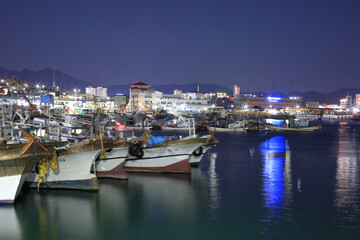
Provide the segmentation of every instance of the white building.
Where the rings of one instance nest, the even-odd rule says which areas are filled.
[[[234,85],[233,88],[233,96],[236,94],[240,94],[240,87],[239,87],[236,85]]]
[[[195,100],[199,100],[204,99],[204,98],[202,93],[197,91],[195,91],[191,92],[185,93],[185,98]]]
[[[212,105],[209,105],[208,100],[202,99],[198,99],[182,98],[178,96],[180,95],[168,94],[164,94],[162,98],[157,101],[157,107],[165,110],[174,111],[205,111],[212,107]]]
[[[88,87],[86,87],[86,94],[90,94],[95,96],[98,97],[102,97],[104,98],[108,96],[108,90],[107,88],[99,87],[93,88],[95,87],[90,86]]]
[[[162,98],[163,93],[158,91],[152,90],[150,85],[147,84],[142,82],[137,82],[139,83],[132,84],[130,89],[129,90],[129,109],[132,110],[150,110],[154,108],[155,108],[157,100],[161,98]]]
[[[360,94],[355,94],[355,107],[356,107],[360,108]]]
[[[348,96],[350,95],[346,96],[345,98],[340,99],[340,107],[343,109],[348,109],[352,108],[352,96]]]

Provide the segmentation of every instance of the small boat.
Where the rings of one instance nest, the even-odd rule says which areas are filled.
[[[246,122],[244,121],[235,121],[234,123],[230,124],[229,123],[227,127],[208,127],[210,131],[221,132],[244,132],[246,131],[245,126]]]
[[[320,119],[339,120],[360,120],[360,115],[358,114],[325,114],[321,116]]]

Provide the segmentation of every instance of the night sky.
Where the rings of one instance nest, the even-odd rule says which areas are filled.
[[[328,0],[294,1],[288,0],[210,1],[142,0],[126,0],[104,1],[83,0],[7,1],[2,0],[0,10],[0,66],[9,70],[21,70],[25,68],[36,71],[49,67],[97,85],[126,84],[141,81],[154,85],[173,83],[190,83],[194,82],[218,84],[231,88],[233,84],[238,84],[242,91],[272,91],[274,81],[276,91],[290,92],[292,79],[294,91],[303,91],[314,90],[322,92],[328,92],[345,87],[360,87],[360,1],[342,0],[336,1]]]

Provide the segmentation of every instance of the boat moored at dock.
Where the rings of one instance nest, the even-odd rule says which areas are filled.
[[[31,139],[25,144],[0,144],[0,203],[13,203],[16,198],[19,194],[25,180],[30,173],[33,167],[42,159],[51,157],[53,154],[53,149],[58,146],[65,143],[58,142],[44,143],[42,144],[33,138],[29,138]],[[35,140],[37,144],[32,144]]]
[[[91,138],[83,141],[77,144],[69,145],[56,149],[58,167],[55,169],[49,169],[49,165],[40,166],[36,166],[26,179],[26,185],[30,187],[70,189],[97,191],[99,187],[98,179],[95,174],[91,172],[91,169],[94,164],[96,159],[101,155],[104,150],[103,149],[111,148],[112,144],[111,140],[101,143],[101,139],[97,138]],[[44,170],[44,176],[42,177],[41,171]]]

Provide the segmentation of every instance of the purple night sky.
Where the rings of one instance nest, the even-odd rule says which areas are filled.
[[[94,84],[98,76],[102,85],[125,84],[141,81],[154,85],[173,83],[190,83],[194,82],[218,84],[231,88],[233,84],[238,84],[243,90],[264,91],[270,90],[274,79],[276,91],[290,92],[292,78],[295,91],[317,90],[324,93],[346,87],[359,87],[360,67],[360,1],[306,0],[297,1],[281,0],[218,1],[174,0],[131,0],[97,1],[91,0],[31,1],[1,0],[0,17],[0,66],[9,70],[21,70],[25,68],[36,71],[49,67]]]

